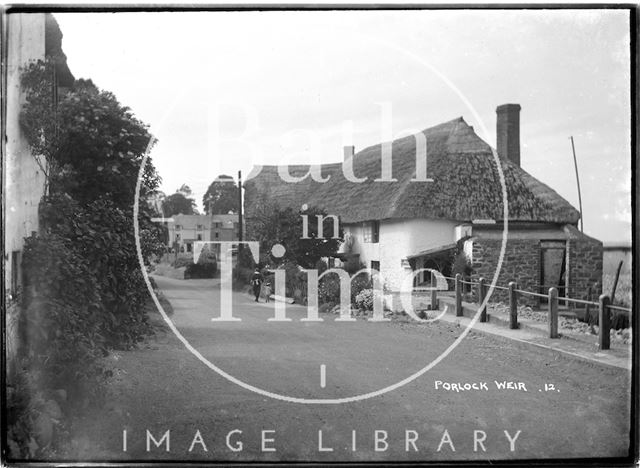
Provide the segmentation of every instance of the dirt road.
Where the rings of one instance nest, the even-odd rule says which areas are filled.
[[[168,330],[137,351],[124,352],[110,358],[116,372],[105,409],[75,424],[69,455],[108,460],[291,460],[417,460],[559,458],[627,455],[630,377],[626,371],[593,366],[564,358],[555,359],[473,332],[438,365],[412,382],[381,396],[343,404],[310,404],[286,402],[253,392],[227,380],[206,366]],[[223,371],[245,383],[265,391],[300,399],[330,399],[350,397],[384,388],[410,376],[441,354],[463,330],[453,324],[373,323],[364,320],[337,322],[334,315],[321,315],[323,322],[303,322],[307,309],[294,305],[285,310],[291,322],[268,322],[274,315],[274,304],[255,304],[247,294],[233,293],[233,313],[241,322],[215,322],[210,319],[220,315],[220,292],[212,280],[175,280],[156,276],[157,283],[173,307],[172,321],[194,349]]]

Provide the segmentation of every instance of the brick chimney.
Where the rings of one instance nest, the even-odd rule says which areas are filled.
[[[497,151],[499,156],[503,159],[507,159],[519,166],[520,166],[520,114],[521,106],[518,104],[504,104],[497,107]]]
[[[354,156],[355,147],[353,146],[344,146],[344,161]]]

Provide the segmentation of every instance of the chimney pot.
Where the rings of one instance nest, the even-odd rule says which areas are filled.
[[[520,167],[520,114],[521,106],[518,104],[504,104],[497,107],[496,111],[497,115],[497,125],[496,129],[497,137],[497,151],[500,158],[509,160]]]
[[[344,146],[344,161],[354,156],[355,147],[353,146]]]

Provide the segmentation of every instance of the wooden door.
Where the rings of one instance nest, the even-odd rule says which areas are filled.
[[[549,287],[557,287],[560,298],[565,295],[566,259],[566,246],[564,241],[541,241],[540,284],[540,294],[548,294]]]

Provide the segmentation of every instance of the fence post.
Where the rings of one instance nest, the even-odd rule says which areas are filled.
[[[484,278],[479,278],[478,289],[479,304],[482,308],[480,316],[480,322],[486,322],[487,320],[486,305],[482,307],[485,297],[486,293],[485,286],[485,282]]]
[[[463,288],[462,279],[462,275],[458,272],[455,277],[455,304],[456,316],[459,317],[463,316],[462,301],[462,286]]]
[[[436,310],[438,309],[437,298],[437,281],[436,276],[434,272],[431,272],[431,278],[430,282],[431,286],[431,291],[430,295],[431,303],[431,310]]]
[[[555,287],[549,288],[548,297],[548,301],[549,313],[548,317],[549,329],[549,338],[558,338],[558,291]]]
[[[517,300],[516,283],[512,281],[508,283],[509,293],[510,319],[510,329],[519,329],[518,323],[517,314]]]
[[[610,303],[610,300],[608,296],[603,294],[599,298],[599,350],[606,350],[610,349],[610,322],[609,311],[608,307]]]

